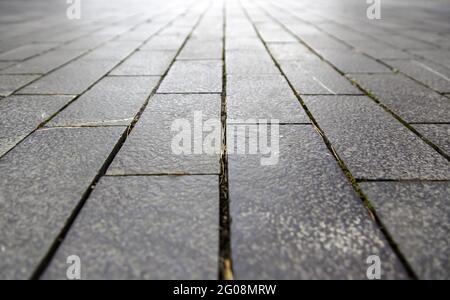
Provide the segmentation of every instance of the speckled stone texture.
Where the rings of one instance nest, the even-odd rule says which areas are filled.
[[[47,129],[38,131],[5,156],[0,160],[0,204],[2,215],[0,219],[0,279],[25,279],[29,278],[52,244],[84,193],[91,183],[122,133],[124,128],[110,128]]]
[[[448,155],[450,156],[450,124],[415,124],[413,126],[421,134],[426,138],[439,147]]]
[[[157,77],[128,76],[124,77],[116,76],[112,76],[104,78],[90,90],[85,93],[71,105],[66,109],[55,117],[48,125],[49,126],[115,125],[129,125],[145,102],[161,78]]]
[[[372,179],[450,179],[450,163],[443,157],[369,98],[357,96],[310,96],[305,98],[306,105],[337,151],[338,155],[342,158],[355,178]]]
[[[80,256],[82,267],[82,279],[181,279],[185,280],[198,279],[216,279],[218,270],[219,222],[219,201],[218,176],[159,176],[155,177],[109,177],[103,178],[82,211],[43,277],[45,279],[65,279],[67,266],[66,257],[74,254]]]
[[[449,234],[450,230],[450,209],[448,203],[450,192],[450,182],[369,182],[360,185],[369,198],[382,221],[402,252],[407,258],[413,269],[421,279],[450,279],[450,274],[450,238]]]
[[[135,128],[108,170],[108,174],[120,175],[127,174],[206,174],[219,174],[219,159],[221,140],[221,128],[220,124],[221,100],[220,95],[176,95],[156,95],[152,100]],[[216,129],[204,127],[204,133],[194,134],[194,113],[201,113],[203,123],[213,119],[211,125]],[[219,145],[217,151],[209,153],[200,148],[200,153],[196,153],[194,142],[198,141],[202,148],[208,136],[212,138],[210,145]],[[172,143],[177,147],[187,145],[188,153],[175,153],[172,147]],[[188,132],[187,139],[180,141],[176,138],[183,132]],[[177,124],[183,124],[187,123],[187,131],[182,130]],[[201,130],[202,123],[195,123],[200,125]]]
[[[349,76],[353,79],[365,89],[372,93],[377,99],[395,113],[408,122],[414,123],[423,122],[450,122],[450,101],[446,98],[410,79],[400,74],[383,74],[359,75],[353,74]]]
[[[74,98],[71,96],[11,96],[4,99],[0,100],[0,157],[12,148],[35,129],[42,123],[50,118]]]
[[[220,93],[222,90],[222,61],[187,61],[181,60],[175,62],[158,90],[159,93]]]
[[[229,119],[241,119],[246,120],[251,118],[256,119],[264,119],[269,120],[274,119],[284,123],[309,123],[310,121],[285,79],[280,75],[269,75],[256,75],[252,76],[246,75],[231,75],[227,77],[227,115]]]
[[[232,221],[231,225],[232,255],[236,279],[365,279],[367,266],[366,260],[369,255],[379,255],[383,263],[383,278],[405,278],[404,270],[379,230],[371,219],[362,202],[355,193],[350,184],[319,136],[310,125],[286,125],[280,127],[280,162],[273,166],[260,166],[260,155],[229,155],[229,189]],[[228,139],[234,138],[229,131]]]

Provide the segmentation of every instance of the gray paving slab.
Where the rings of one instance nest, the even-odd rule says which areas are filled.
[[[356,50],[366,54],[374,58],[379,59],[406,59],[411,57],[412,55],[400,49],[386,44],[381,41],[370,39],[366,39],[362,40],[358,40],[349,42]]]
[[[408,51],[410,52],[421,57],[425,59],[433,62],[439,65],[442,65],[448,68],[450,68],[450,59],[448,55],[448,50],[446,49],[424,49],[422,50],[412,50]]]
[[[322,60],[318,59],[298,61],[281,61],[279,62],[283,71],[298,93],[303,94],[362,94],[362,92],[347,79]]]
[[[386,63],[413,78],[439,92],[443,93],[450,92],[450,69],[438,64],[432,62],[415,60],[390,60],[385,62]]]
[[[369,98],[358,96],[307,96],[305,101],[308,108],[342,159],[356,178],[373,179],[450,179],[450,163],[443,157]]]
[[[226,52],[226,64],[227,74],[251,74],[255,75],[264,74],[279,74],[279,71],[272,59],[266,50],[256,51],[258,50],[234,50]]]
[[[110,40],[114,38],[116,36],[112,35],[104,35],[94,34],[84,37],[80,38],[66,44],[65,44],[58,48],[62,50],[64,49],[67,50],[88,50],[93,49]]]
[[[297,41],[295,37],[278,25],[274,23],[270,22],[264,22],[260,23],[255,24],[259,33],[264,41],[267,42],[295,42]]]
[[[397,244],[400,250],[406,257],[419,278],[428,280],[445,279],[450,279],[450,264],[449,251],[450,239],[448,234],[450,227],[448,220],[450,219],[450,210],[448,204],[448,196],[450,192],[450,182],[372,182],[370,183],[362,183],[361,187],[375,207],[378,215]]]
[[[11,61],[0,61],[0,70],[4,69],[16,63],[17,62]]]
[[[302,44],[297,42],[292,43],[268,43],[267,45],[271,54],[274,56],[277,61],[286,60],[311,61],[312,60],[321,60],[315,54]]]
[[[450,156],[450,124],[414,124],[413,127],[426,138],[436,145],[444,151]]]
[[[12,66],[1,71],[1,73],[6,74],[45,74],[51,71],[76,58],[81,55],[86,51],[82,50],[62,50],[56,49],[41,55],[16,64]]]
[[[104,78],[48,123],[47,126],[79,126],[130,125],[136,115],[159,81],[161,77],[136,77],[128,76],[124,77],[114,76],[109,76]]]
[[[364,88],[374,95],[378,100],[406,121],[410,123],[419,122],[450,122],[450,101],[446,98],[440,95],[428,88],[401,74],[351,74],[349,76]]]
[[[230,198],[232,254],[235,279],[365,279],[367,267],[366,260],[369,255],[379,255],[383,263],[383,278],[406,278],[405,273],[391,249],[377,227],[370,218],[363,205],[318,134],[310,125],[286,125],[280,127],[279,158],[278,164],[269,166],[261,166],[261,155],[229,155],[229,192]],[[228,127],[227,133],[229,141],[235,136]]]
[[[39,77],[39,75],[1,75],[0,73],[0,96],[8,96],[17,90],[24,86],[28,84]]]
[[[220,123],[221,103],[220,95],[178,95],[157,95],[152,98],[144,113],[109,169],[107,173],[111,175],[142,174],[219,174],[219,158],[221,143],[221,127]],[[181,126],[186,123],[186,128]],[[213,149],[209,153],[208,149]]]
[[[140,50],[177,50],[180,48],[184,41],[185,37],[176,36],[170,35],[169,36],[157,35],[149,40],[149,41],[142,46],[141,45]]]
[[[115,75],[147,75],[163,75],[167,70],[171,63],[175,57],[176,53],[175,51],[137,51],[128,58],[112,71],[110,74]]]
[[[10,96],[0,101],[0,157],[3,155],[34,130],[43,122],[51,117],[73,99],[73,96]]]
[[[125,59],[130,55],[140,46],[141,42],[137,41],[113,41],[105,44],[97,48],[86,54],[83,58],[85,60],[115,60],[120,62]]]
[[[63,67],[41,78],[25,88],[20,90],[20,93],[29,94],[80,94],[102,77],[116,65],[119,61],[109,60],[90,60],[78,59]]]
[[[328,61],[343,73],[388,73],[392,71],[387,67],[370,58],[359,53],[355,51],[340,51],[335,49],[331,50],[327,49],[328,50],[318,50],[321,56]]]
[[[66,261],[67,257],[76,253],[80,258],[82,266],[82,279],[182,279],[186,280],[199,279],[216,279],[218,270],[219,223],[218,176],[159,176],[157,177],[105,177],[99,183],[43,277],[43,279],[65,279],[67,266]]]
[[[245,75],[229,75],[227,78],[227,117],[230,119],[243,120],[254,119],[277,120],[282,123],[309,123],[310,121],[288,84],[282,75],[257,75],[253,76]]]
[[[227,36],[226,43],[225,47],[227,51],[234,50],[249,50],[264,51],[264,46],[261,42],[259,38],[255,36],[253,37],[245,37],[231,38]]]
[[[23,60],[42,53],[50,49],[58,46],[58,44],[56,43],[38,43],[34,44],[31,44],[25,45],[4,53],[0,54],[0,60],[13,61],[20,60],[18,61]]]
[[[201,40],[194,40],[190,39],[177,58],[180,59],[195,60],[193,59],[204,60],[210,59],[221,60],[222,56],[223,49],[222,42],[219,40],[223,37],[218,37],[221,38],[217,41]]]
[[[84,193],[89,186],[121,135],[123,128],[106,128],[51,129],[37,131],[12,151],[0,159],[0,171],[2,175],[0,179],[0,202],[2,209],[2,217],[0,221],[0,278],[5,279],[25,279],[29,278],[50,247]]]
[[[222,61],[176,61],[172,66],[169,72],[163,81],[158,91],[160,93],[220,93],[222,90]]]

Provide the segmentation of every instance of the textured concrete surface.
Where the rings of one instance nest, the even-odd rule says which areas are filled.
[[[406,256],[412,267],[419,276],[424,279],[450,279],[450,260],[449,255],[450,239],[448,233],[450,229],[449,223],[450,211],[448,204],[448,197],[450,193],[450,184],[446,182],[423,183],[411,182],[382,182],[378,183],[362,183],[361,187],[371,200],[380,217],[401,250]]]
[[[84,266],[82,279],[215,279],[217,275],[219,226],[218,180],[217,176],[164,176],[160,177],[104,177],[83,210],[49,268],[43,279],[61,279],[65,277],[67,256],[77,252]]]
[[[81,1],[81,16],[77,21],[67,18],[69,4],[60,0],[22,1],[0,0],[0,279],[18,278],[67,279],[67,255],[80,255],[82,279],[261,279],[367,279],[368,255],[381,256],[381,279],[449,279],[448,212],[446,205],[450,175],[450,7],[445,0],[382,0],[380,20],[367,18],[367,1],[353,0],[166,0],[109,0]],[[274,166],[261,164],[268,148],[276,159]],[[253,142],[244,149],[233,149],[246,142]],[[57,237],[62,231],[68,234],[64,240]],[[273,122],[265,132],[265,121]]]

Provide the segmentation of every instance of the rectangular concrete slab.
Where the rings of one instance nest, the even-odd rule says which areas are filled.
[[[420,279],[434,280],[450,279],[450,261],[449,252],[450,238],[449,234],[450,230],[449,220],[450,216],[450,211],[448,203],[450,192],[450,182],[372,182],[368,183],[361,183],[361,187],[375,207],[378,215],[388,231]]]
[[[32,84],[21,90],[20,93],[29,94],[80,94],[102,77],[116,65],[119,61],[109,60],[88,60],[78,59],[63,67],[41,78]]]
[[[410,79],[401,74],[353,74],[348,75],[366,90],[374,95],[378,100],[403,119],[409,123],[422,122],[450,122],[450,101],[446,98]]]
[[[61,109],[74,98],[72,96],[10,96],[0,101],[0,157],[3,155],[39,126],[43,122],[47,120]]]
[[[84,50],[61,50],[57,49],[48,52],[36,57],[27,60],[23,62],[21,62],[1,71],[1,73],[6,74],[44,74],[49,72],[57,68],[75,58],[83,54]]]
[[[176,61],[172,66],[168,74],[163,81],[158,91],[160,93],[220,93],[222,90],[222,61]]]
[[[209,59],[222,60],[222,43],[220,39],[217,41],[213,41],[197,39],[190,39],[179,55],[177,59],[195,60],[193,59],[200,60],[205,60]]]
[[[0,75],[0,96],[1,96],[5,97],[10,95],[15,92],[15,91],[28,84],[39,77],[39,75]]]
[[[175,56],[175,51],[137,51],[123,62],[110,73],[113,75],[128,75],[126,76],[139,75],[141,76],[146,75],[163,75],[167,70],[170,64],[173,60]]]
[[[129,76],[123,77],[113,76],[109,76],[104,78],[48,123],[48,126],[84,126],[107,125],[124,125],[128,126],[133,120],[136,115],[159,81],[161,77],[144,77],[140,76],[136,77]]]
[[[386,61],[386,63],[406,74],[424,84],[439,92],[443,93],[450,92],[450,69],[446,68],[441,65],[431,62],[415,60],[393,60],[391,61]]]
[[[53,48],[58,46],[58,44],[56,43],[38,43],[34,44],[29,44],[25,45],[4,53],[0,54],[0,60],[13,61],[20,60],[18,61],[23,60],[42,53]]]
[[[350,81],[339,73],[326,63],[318,59],[311,59],[313,60],[295,61],[280,61],[281,67],[289,80],[299,94],[329,94],[333,95],[342,94],[363,94],[356,86],[352,85]]]
[[[320,50],[319,52],[322,57],[333,65],[343,73],[390,73],[391,71],[389,68],[381,64],[374,60],[355,51],[349,50],[344,51],[335,49],[331,50]]]
[[[70,231],[44,275],[42,279],[66,279],[67,264],[66,260],[68,256],[75,254],[79,256],[82,264],[82,279],[150,279],[209,280],[216,279],[218,274],[219,232],[219,193],[217,176],[158,176],[156,177],[104,177],[94,191]]]
[[[356,178],[371,179],[450,179],[450,163],[443,157],[369,98],[360,96],[307,96],[305,100],[306,105],[342,159]]]
[[[221,104],[220,95],[178,95],[157,95],[151,99],[144,113],[109,169],[107,173],[111,175],[144,174],[219,174],[219,161],[221,142],[221,126],[220,122]],[[207,152],[206,145],[213,147],[212,153]],[[199,119],[194,121],[194,113],[199,114]],[[199,128],[199,132],[194,128]]]
[[[226,70],[227,74],[246,74],[250,75],[269,74],[279,74],[279,71],[270,56],[265,49],[260,51],[256,50],[236,50],[226,51]]]
[[[282,123],[309,123],[310,121],[285,79],[280,75],[256,75],[252,76],[244,75],[231,75],[227,77],[227,117],[230,119],[240,119],[244,120],[251,119],[264,119],[268,120],[275,119]]]
[[[370,217],[363,204],[356,194],[318,133],[310,125],[280,125],[279,137],[279,161],[275,165],[261,166],[261,158],[268,155],[229,154],[229,192],[230,198],[232,254],[235,279],[366,279],[366,258],[371,255],[379,255],[383,264],[383,279],[406,278],[402,267],[381,233]],[[233,132],[229,126],[227,130],[228,142],[233,138],[243,137],[249,143],[249,134]]]
[[[0,279],[28,279],[47,252],[74,209],[98,172],[118,140],[124,129],[119,127],[107,128],[49,129],[37,131],[12,151],[0,159],[0,205],[2,209],[2,217],[0,223]]]

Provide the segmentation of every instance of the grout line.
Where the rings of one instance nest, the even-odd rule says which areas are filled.
[[[219,206],[219,226],[220,230],[219,235],[219,280],[231,280],[234,278],[232,257],[231,238],[231,223],[230,206],[229,189],[228,166],[227,139],[227,84],[226,61],[226,39],[227,17],[226,0],[222,2],[223,23],[222,42],[222,57],[223,61],[222,68],[222,85],[221,108],[222,140],[220,163],[219,192],[220,193]]]
[[[359,186],[356,180],[345,163],[340,157],[328,138],[327,137],[312,114],[309,110],[301,97],[297,92],[295,88],[289,80],[287,76],[282,69],[280,64],[278,63],[260,34],[256,26],[252,21],[246,10],[244,9],[247,17],[252,24],[258,36],[264,45],[267,51],[283,76],[296,96],[298,100],[311,120],[315,129],[322,138],[327,147],[335,159],[357,194],[361,199],[370,216],[378,226],[381,232],[405,269],[406,272],[411,279],[417,279],[417,276],[407,260],[396,244],[392,237],[383,224],[377,214],[373,206],[369,201],[367,197]],[[271,16],[259,6],[258,7],[263,10],[266,15]]]
[[[149,95],[129,127],[125,130],[110,154],[97,174],[89,187],[85,192],[76,207],[46,254],[32,274],[31,279],[34,280],[38,280],[50,264],[54,256],[58,250],[83,207],[89,198],[95,187],[103,176],[105,175],[107,170],[118,153],[124,144],[130,133],[133,129],[143,113],[155,92],[157,90],[167,74],[181,51],[186,44],[192,33],[198,25],[206,11],[209,7],[208,6],[198,18],[198,20],[193,27],[190,33],[186,38],[167,69],[165,73],[161,78],[156,87],[154,87],[153,92]]]

